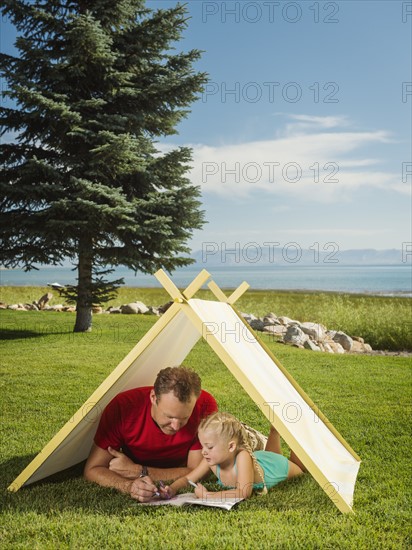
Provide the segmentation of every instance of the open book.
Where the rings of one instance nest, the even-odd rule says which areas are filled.
[[[215,499],[210,498],[206,499],[199,499],[194,497],[193,493],[182,493],[184,494],[179,494],[172,498],[168,500],[164,500],[159,498],[155,498],[154,500],[144,503],[144,504],[153,506],[162,505],[182,506],[185,505],[197,505],[221,508],[226,510],[230,510],[233,506],[244,499],[242,498],[235,498],[222,500],[221,498]]]

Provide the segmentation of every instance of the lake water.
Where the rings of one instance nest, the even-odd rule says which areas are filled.
[[[242,281],[247,281],[252,289],[329,291],[412,297],[412,269],[410,265],[375,265],[371,266],[327,265],[305,266],[301,265],[285,266],[226,266],[210,267],[206,266],[179,268],[169,276],[178,287],[183,288],[188,285],[203,267],[210,272],[215,282],[222,288],[236,288]],[[48,283],[76,284],[76,272],[66,267],[44,267],[36,271],[25,273],[22,269],[0,270],[1,286],[20,286],[25,285],[44,286]],[[153,275],[136,274],[120,266],[111,278],[124,277],[125,285],[139,287],[161,287]]]

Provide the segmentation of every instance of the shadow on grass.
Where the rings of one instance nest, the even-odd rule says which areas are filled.
[[[15,457],[1,464],[2,476],[0,499],[2,509],[23,515],[33,513],[49,515],[58,512],[78,514],[96,514],[108,516],[162,515],[179,510],[183,513],[203,513],[211,508],[197,507],[151,507],[141,505],[128,496],[113,489],[105,488],[85,481],[82,476],[84,462],[55,475],[22,488],[15,492],[9,492],[7,488],[27,464],[33,459],[35,455],[28,455],[23,457]],[[269,495],[261,496],[256,495],[236,507],[237,513],[265,510],[276,512],[284,512],[289,510],[313,512],[321,510],[332,512],[334,507],[324,493],[309,475],[299,479],[286,481],[270,491]],[[221,489],[214,483],[205,482],[210,491]]]
[[[32,455],[18,456],[14,457],[1,463],[0,466],[2,474],[1,485],[5,488],[9,486],[32,461],[39,454],[30,454]],[[48,484],[52,485],[61,483],[82,476],[82,473],[85,461],[82,462],[69,468],[48,477],[44,479],[30,484],[26,487],[40,487]],[[14,494],[11,491],[10,494]]]
[[[65,335],[69,332],[65,330],[61,331],[46,331],[44,327],[37,330],[33,330],[28,328],[23,327],[12,328],[1,326],[0,329],[0,339],[5,340],[15,340],[33,338],[38,338],[51,335]],[[50,328],[50,325],[46,327],[46,328]]]
[[[7,488],[36,455],[28,455],[11,458],[1,464],[2,476],[0,494],[0,509],[22,514],[33,512],[47,515],[56,511],[76,513],[82,513],[86,512],[110,515],[114,513],[120,513],[127,505],[128,497],[112,489],[107,489],[85,481],[82,476],[83,469],[85,461],[70,468],[41,480],[22,487],[17,492],[10,492]]]

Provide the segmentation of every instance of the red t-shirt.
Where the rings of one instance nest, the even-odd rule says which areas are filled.
[[[191,416],[187,424],[174,435],[164,434],[154,421],[151,415],[151,408],[150,393],[153,386],[132,389],[118,394],[107,406],[102,414],[94,440],[97,446],[105,450],[109,445],[117,450],[122,449],[125,454],[140,464],[150,466],[168,468],[187,465],[188,451],[202,449],[197,436],[197,429],[201,419],[218,410],[217,404],[213,396],[203,390],[197,400]]]

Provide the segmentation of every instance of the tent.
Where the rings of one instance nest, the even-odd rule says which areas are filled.
[[[153,384],[159,370],[166,367],[181,364],[199,339],[203,337],[283,438],[287,444],[297,455],[314,478],[339,509],[344,513],[352,511],[354,487],[361,460],[347,443],[299,386],[271,352],[257,337],[233,306],[235,302],[249,286],[245,282],[228,298],[213,280],[207,285],[218,301],[194,299],[194,295],[211,276],[204,269],[182,293],[161,269],[155,275],[174,300],[171,306],[73,416],[13,482],[7,489],[13,491],[80,463],[88,456],[100,416],[104,408],[117,393],[136,387]]]

